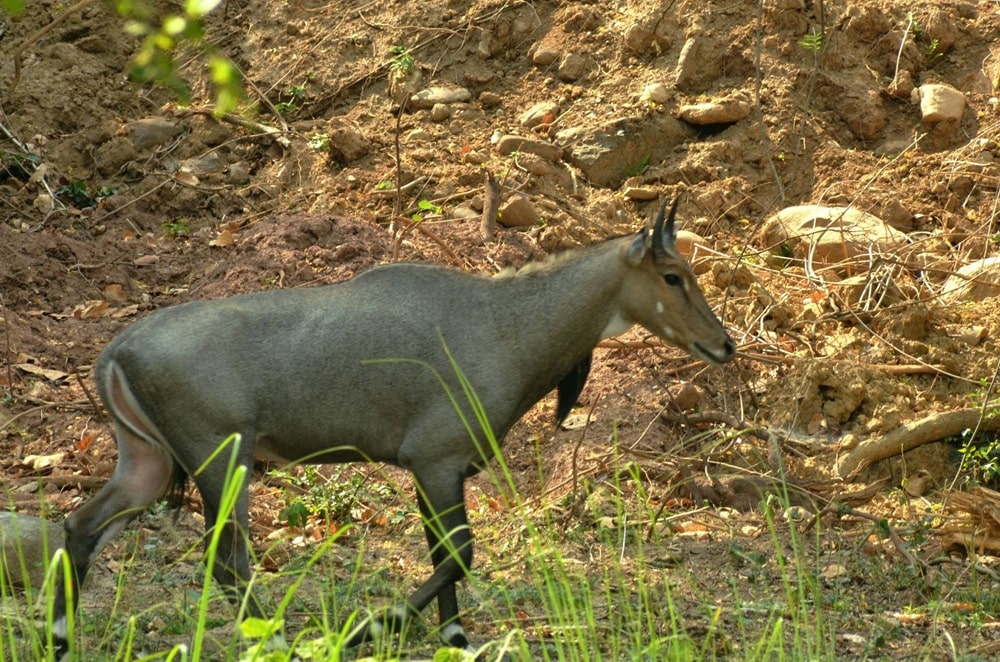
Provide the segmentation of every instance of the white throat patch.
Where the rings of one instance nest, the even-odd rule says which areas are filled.
[[[632,323],[623,318],[620,312],[616,312],[602,332],[601,337],[602,340],[614,337],[619,335],[630,329],[633,325]]]

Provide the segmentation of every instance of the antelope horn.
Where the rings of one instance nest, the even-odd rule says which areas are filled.
[[[657,254],[673,247],[675,234],[675,217],[679,199],[674,199],[673,204],[671,205],[669,214],[666,219],[666,226],[664,229],[664,218],[668,200],[664,200],[660,210],[654,222],[652,238],[652,248]]]

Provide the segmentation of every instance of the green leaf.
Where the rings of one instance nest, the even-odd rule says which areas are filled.
[[[280,630],[284,625],[283,619],[264,619],[255,617],[251,617],[242,621],[239,626],[240,632],[244,638],[257,640],[272,636],[276,632]]]
[[[163,22],[163,32],[169,35],[174,36],[182,34],[187,27],[187,19],[180,16],[172,15],[166,17]]]
[[[0,6],[2,6],[5,11],[15,16],[19,15],[23,10],[25,5],[24,0],[0,0]]]
[[[185,11],[188,16],[203,17],[209,13],[219,5],[222,0],[186,0],[185,5]]]

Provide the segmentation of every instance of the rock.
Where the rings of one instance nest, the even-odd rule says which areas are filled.
[[[691,124],[702,125],[734,123],[750,114],[752,107],[748,102],[741,99],[723,99],[720,100],[681,106],[678,114],[679,118]]]
[[[452,87],[434,86],[422,90],[411,96],[410,102],[413,108],[420,109],[430,109],[436,104],[442,104],[463,103],[472,100],[472,93],[467,89],[459,87]]]
[[[951,301],[960,302],[979,301],[1000,295],[1000,255],[973,262],[961,268],[947,279],[942,290],[942,297]]]
[[[498,222],[505,227],[521,227],[534,225],[538,219],[538,213],[534,206],[526,196],[520,194],[516,194],[511,196],[503,206],[499,210]]]
[[[531,55],[533,63],[538,66],[546,67],[556,62],[560,56],[560,51],[553,47],[542,45],[538,45],[538,46]]]
[[[843,94],[837,105],[837,112],[854,135],[863,140],[873,139],[884,127],[887,122],[887,115],[879,92],[873,88],[858,91],[852,90]]]
[[[692,264],[697,260],[699,260],[708,254],[709,243],[702,237],[696,233],[686,230],[677,230],[675,234],[675,245],[679,252]]]
[[[892,227],[903,232],[907,232],[914,229],[914,220],[912,212],[902,205],[900,201],[894,199],[887,203],[880,213],[881,217]]]
[[[412,142],[430,142],[434,139],[432,134],[423,128],[415,128],[407,133],[405,136],[405,142],[409,143]]]
[[[626,184],[622,192],[625,198],[640,201],[649,201],[657,199],[659,197],[659,193],[656,189],[639,186],[631,186]]]
[[[619,119],[597,127],[573,127],[556,133],[556,143],[565,146],[565,158],[582,172],[594,185],[616,189],[630,176],[647,164],[657,164],[672,154],[676,146],[689,139],[695,131],[690,126],[666,113],[655,113],[648,116]]]
[[[915,85],[910,71],[906,70],[900,70],[888,87],[888,93],[895,98],[905,100],[911,99]]]
[[[963,94],[949,85],[929,83],[922,85],[914,91],[919,100],[923,123],[936,123],[948,120],[957,120],[961,119],[965,106],[965,99]]]
[[[407,71],[401,70],[393,71],[390,76],[390,96],[395,104],[401,104],[407,99],[412,97],[420,88],[423,82],[422,70],[418,67],[412,67]]]
[[[334,120],[329,123],[327,133],[329,140],[329,148],[331,157],[343,164],[349,164],[366,156],[371,151],[371,144],[358,126],[350,122]]]
[[[640,100],[644,102],[650,102],[660,104],[666,103],[670,98],[669,90],[661,83],[651,83],[646,86],[640,95]]]
[[[218,150],[214,150],[207,153],[203,156],[184,160],[179,163],[180,170],[194,175],[200,179],[206,179],[211,175],[222,173],[225,169],[227,165],[219,155]]]
[[[699,407],[705,398],[705,390],[695,384],[682,382],[682,383],[671,384],[667,389],[668,400],[682,412],[688,412],[693,411]]]
[[[563,157],[563,149],[557,145],[541,140],[513,135],[504,135],[497,143],[497,150],[502,155],[508,155],[516,151],[531,153],[542,157],[554,162],[558,162]]]
[[[547,101],[543,101],[535,104],[521,114],[519,118],[519,122],[522,127],[530,129],[542,125],[551,124],[559,114],[559,106],[555,102]]]
[[[21,587],[30,586],[37,590],[43,585],[46,568],[53,552],[64,545],[63,530],[61,526],[33,516],[9,512],[0,512],[0,576],[0,582],[10,581],[13,585]]]
[[[430,113],[431,121],[438,123],[443,122],[451,117],[451,111],[449,105],[442,103],[435,103],[431,109]]]
[[[125,137],[114,137],[98,147],[95,152],[95,163],[98,170],[101,174],[108,176],[116,174],[123,165],[138,158],[138,153],[132,141]]]
[[[720,59],[716,53],[707,53],[711,50],[707,40],[701,36],[701,30],[697,35],[687,39],[682,47],[675,70],[675,88],[684,91],[694,91],[706,83],[718,77],[719,73]]]
[[[227,169],[227,179],[230,184],[237,186],[242,186],[248,184],[251,180],[251,175],[249,167],[243,161],[239,161],[229,165]]]
[[[480,93],[479,100],[484,108],[494,108],[502,106],[503,97],[501,95],[487,90]]]
[[[788,256],[789,250],[794,258],[805,261],[810,260],[815,268],[834,265],[853,260],[860,256],[867,257],[871,251],[886,252],[903,245],[908,241],[906,235],[893,228],[878,217],[850,207],[829,207],[818,205],[800,205],[786,208],[772,215],[764,224],[762,232],[767,249]]]
[[[586,59],[583,56],[576,53],[571,52],[565,54],[560,61],[557,71],[557,77],[564,82],[574,82],[582,77],[587,65]]]
[[[471,150],[465,154],[462,159],[464,163],[475,165],[480,165],[484,163],[488,160],[488,155],[476,150]]]
[[[125,130],[136,151],[143,151],[168,142],[183,133],[185,129],[181,123],[170,119],[158,117],[152,117],[128,122],[125,126]]]

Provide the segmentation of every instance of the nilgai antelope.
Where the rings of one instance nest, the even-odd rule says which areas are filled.
[[[347,282],[322,287],[263,292],[166,308],[131,325],[108,345],[98,359],[94,372],[100,396],[112,419],[119,452],[117,469],[102,491],[66,519],[66,550],[71,566],[73,604],[94,556],[140,511],[192,477],[203,498],[206,527],[215,527],[232,453],[219,445],[234,432],[240,434],[234,461],[247,469],[257,459],[294,463],[388,462],[413,473],[433,566],[432,575],[401,604],[365,620],[352,632],[351,646],[398,627],[437,597],[442,637],[451,647],[471,648],[458,618],[456,583],[471,565],[473,548],[464,502],[464,480],[490,461],[493,451],[464,422],[477,420],[462,388],[462,375],[477,397],[496,439],[501,439],[523,414],[549,392],[558,388],[557,419],[565,417],[583,389],[595,344],[637,325],[707,362],[718,365],[732,360],[736,347],[704,299],[692,271],[674,245],[675,202],[664,222],[665,203],[651,227],[488,279],[437,266],[398,263],[372,269]],[[212,576],[236,599],[244,596],[251,571],[248,550],[248,494],[245,482],[222,532]],[[52,636],[59,651],[69,651],[66,586],[57,586]],[[260,603],[246,595],[246,612],[261,616]]]

